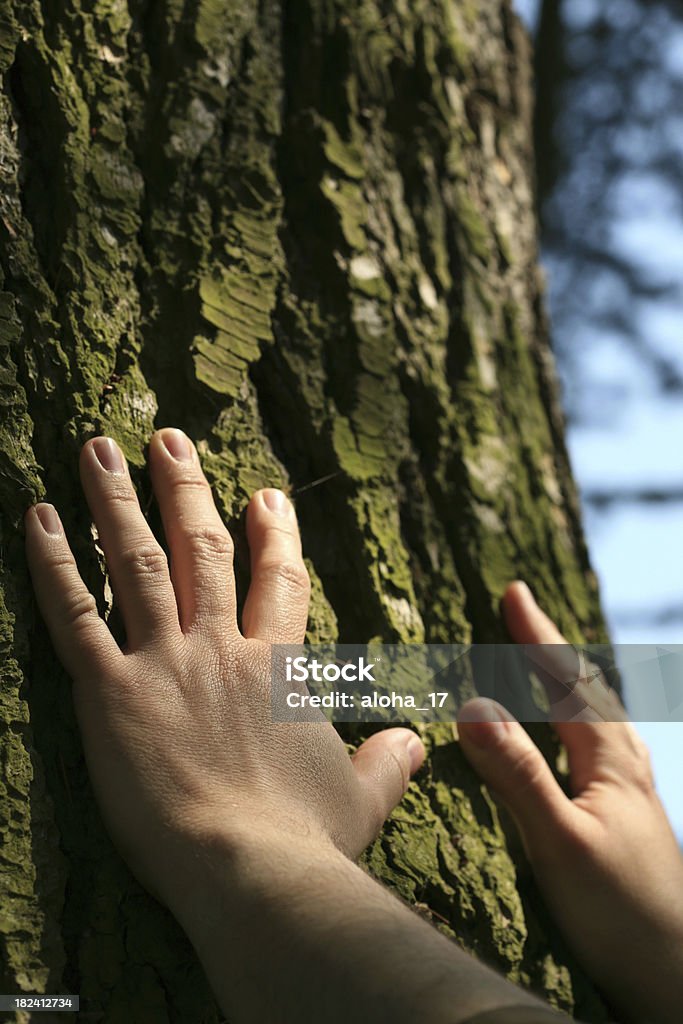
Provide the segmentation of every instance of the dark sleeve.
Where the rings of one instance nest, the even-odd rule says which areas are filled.
[[[510,1006],[478,1013],[462,1022],[462,1024],[572,1024],[572,1018],[549,1007],[521,1005]],[[573,1024],[581,1023],[573,1019]]]

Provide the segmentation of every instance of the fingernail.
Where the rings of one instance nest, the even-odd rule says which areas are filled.
[[[44,530],[48,535],[55,536],[60,536],[63,531],[61,521],[57,512],[53,505],[46,503],[42,503],[35,506],[36,514]]]
[[[280,490],[272,488],[268,488],[262,492],[265,505],[273,513],[279,515],[283,515],[287,513],[290,506],[289,500],[284,493]]]
[[[179,461],[191,461],[193,456],[193,451],[192,446],[187,436],[180,430],[176,428],[169,428],[162,431],[160,435],[162,443],[173,458]]]
[[[125,467],[122,453],[116,444],[111,438],[105,437],[99,437],[94,440],[92,446],[98,461],[104,470],[108,472],[119,473],[125,472]]]
[[[458,714],[458,727],[464,726],[468,736],[477,746],[484,747],[503,740],[508,732],[509,722],[503,715],[498,707],[489,700],[477,700],[465,705]]]
[[[426,754],[424,746],[419,737],[415,736],[408,741],[406,750],[409,760],[409,767],[411,776],[420,768],[424,761]]]

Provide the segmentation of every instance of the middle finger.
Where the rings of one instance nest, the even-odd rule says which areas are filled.
[[[181,628],[186,633],[196,628],[212,628],[228,638],[238,637],[232,539],[216,508],[209,484],[202,471],[194,445],[183,432],[174,428],[166,428],[154,434],[150,443],[150,471],[171,555],[172,577],[179,609]]]

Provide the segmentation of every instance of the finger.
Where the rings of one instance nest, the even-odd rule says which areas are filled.
[[[251,563],[251,582],[243,611],[243,632],[246,637],[256,638],[276,643],[302,643],[307,623],[310,592],[310,581],[302,556],[301,542],[294,508],[283,492],[275,489],[266,489],[255,493],[248,504],[246,524]]]
[[[237,637],[235,581],[233,570],[233,541],[216,508],[210,486],[202,471],[194,445],[183,432],[174,428],[166,428],[155,433],[151,439],[149,453],[150,471],[171,555],[172,575],[182,630],[186,633],[196,628],[218,630],[222,636]]]
[[[518,580],[509,584],[503,596],[502,603],[506,624],[515,642],[520,643],[568,645],[566,640],[552,621],[537,604],[529,587],[524,581]]]
[[[529,647],[528,656],[538,670],[550,701],[554,720],[571,718],[586,711],[586,703],[574,697],[581,674],[582,663],[576,650],[564,638],[554,624],[536,604],[527,585],[520,580],[509,585],[503,597],[502,606],[508,628],[514,640]],[[589,714],[587,719],[592,720],[597,716]]]
[[[70,675],[75,679],[89,679],[117,666],[125,658],[98,612],[95,600],[82,581],[57,512],[51,504],[42,503],[28,509],[25,518],[27,559],[39,607],[58,655]]]
[[[542,853],[545,844],[559,836],[570,823],[576,811],[560,787],[543,755],[520,724],[498,702],[477,697],[463,705],[457,716],[458,735],[464,754],[489,788],[498,794],[516,821],[530,855]]]
[[[87,442],[82,449],[80,459],[81,482],[98,532],[99,540],[104,552],[116,602],[122,613],[129,648],[135,649],[153,641],[179,633],[178,615],[166,557],[143,515],[121,451],[111,438],[99,437]]]
[[[603,693],[591,701],[591,707],[578,717],[584,720],[562,721],[557,713],[552,724],[567,749],[572,788],[575,793],[581,792],[592,780],[608,775],[628,773],[640,743],[621,703],[614,692],[603,687]],[[548,678],[558,680],[577,679],[583,674],[578,656],[546,614],[539,608],[526,584],[518,580],[507,587],[502,603],[505,620],[512,637],[519,644],[540,645],[536,650],[530,649],[529,656],[542,669],[541,677],[547,685]],[[579,698],[594,689],[590,685],[580,684],[577,688]],[[595,713],[594,707],[602,708],[602,714]],[[557,700],[553,710],[559,711]]]
[[[366,797],[368,812],[368,834],[364,846],[376,837],[389,814],[401,800],[406,792],[411,778],[422,764],[425,758],[425,749],[418,735],[406,728],[390,728],[374,734],[362,744],[353,756],[352,761]]]

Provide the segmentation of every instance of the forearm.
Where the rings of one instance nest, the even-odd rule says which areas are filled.
[[[469,956],[425,922],[334,848],[317,843],[278,839],[229,844],[222,858],[219,842],[202,868],[202,894],[172,908],[195,946],[220,1003],[232,1023],[279,1022],[346,1024],[352,1006],[355,1020],[398,1024],[420,1020],[434,1024],[457,1024],[480,1012],[503,1006],[541,1006],[539,1002]]]

